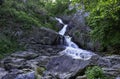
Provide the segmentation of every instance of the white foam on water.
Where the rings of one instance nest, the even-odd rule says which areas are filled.
[[[89,52],[85,50],[75,48],[69,47],[65,47],[67,48],[60,53],[62,56],[64,54],[70,56],[75,59],[89,60],[92,56],[94,54],[91,52]]]

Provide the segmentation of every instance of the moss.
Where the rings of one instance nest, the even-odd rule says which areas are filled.
[[[35,71],[36,71],[36,75],[35,73],[36,77],[36,79],[41,79],[41,75],[42,77],[44,70],[45,72],[45,68],[43,67],[37,67]]]

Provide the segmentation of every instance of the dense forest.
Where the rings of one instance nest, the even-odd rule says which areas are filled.
[[[89,35],[93,42],[99,42],[100,46],[98,51],[96,52],[100,54],[101,53],[105,55],[112,55],[117,54],[115,55],[120,55],[120,0],[0,0],[0,59],[2,59],[13,53],[17,51],[25,51],[27,48],[27,44],[22,41],[21,43],[21,39],[25,37],[26,40],[34,31],[33,29],[36,28],[40,28],[42,27],[51,29],[57,32],[61,29],[55,26],[60,25],[55,19],[55,17],[59,17],[63,19],[64,22],[69,23],[70,20],[66,20],[65,16],[67,17],[71,17],[78,13],[76,12],[82,11],[82,15],[83,14],[87,13],[88,15],[85,19],[85,24],[83,27],[87,26],[91,29],[89,33]],[[107,79],[103,77],[102,71],[99,67],[95,66],[95,68],[91,68],[91,67],[85,72],[88,77],[90,77],[87,79],[95,79],[95,73],[97,72],[101,72],[97,74],[102,76],[100,77],[102,78],[96,78],[99,79]],[[79,33],[79,30],[75,30],[74,32],[76,36],[80,36],[81,32]],[[79,45],[79,47],[83,48],[88,50],[85,45]],[[72,40],[74,41],[74,34]],[[35,36],[38,32],[36,31]],[[98,70],[93,70],[96,68]],[[97,51],[92,50],[93,52]],[[87,35],[86,38],[88,38]],[[43,45],[42,42],[41,45]],[[90,73],[94,73],[94,75],[93,74]],[[72,78],[73,77],[69,78],[72,79]],[[70,32],[71,34],[71,29]],[[38,40],[40,39],[35,39]]]

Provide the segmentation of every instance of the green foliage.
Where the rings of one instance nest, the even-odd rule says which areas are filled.
[[[84,4],[85,10],[86,11],[90,12],[90,16],[87,18],[87,22],[90,27],[91,25],[92,30],[91,33],[92,38],[93,36],[93,40],[97,41],[99,40],[104,47],[112,47],[114,50],[114,48],[120,50],[118,49],[120,46],[120,31],[119,33],[120,29],[120,0],[71,0],[75,3],[79,3],[77,2]]]
[[[67,10],[69,5],[69,0],[57,0],[54,2],[51,0],[26,0],[24,3],[24,0],[4,0],[4,4],[1,6],[0,7],[0,19],[1,17],[0,21],[2,21],[0,25],[5,26],[6,26],[6,23],[2,22],[5,20],[8,24],[9,20],[15,21],[14,22],[23,26],[22,28],[27,29],[31,27],[32,26],[36,26],[40,27],[42,26],[51,28],[55,30],[57,29],[55,28],[54,27],[54,22],[51,22],[50,19],[51,16],[55,16],[60,14],[71,13],[72,11]],[[50,24],[49,25],[49,26],[46,25]]]
[[[19,50],[23,50],[25,48],[20,47],[20,44],[19,46],[17,41],[15,41],[17,40],[10,37],[8,37],[2,34],[0,34],[0,58],[4,57],[5,55]]]
[[[70,3],[70,1],[68,0],[55,0],[55,2],[52,1],[54,0],[48,0],[50,1],[46,2],[45,7],[48,11],[49,12],[51,12],[49,14],[53,16],[58,15],[64,14],[70,11],[67,10]]]
[[[20,49],[19,46],[18,42],[16,41],[18,37],[13,35],[19,29],[26,33],[30,33],[28,31],[32,30],[31,26],[32,27],[40,27],[42,26],[56,30],[58,29],[55,27],[56,21],[52,21],[51,19],[51,15],[55,16],[56,15],[64,12],[67,7],[67,2],[68,0],[63,1],[57,0],[56,1],[55,3],[49,4],[52,2],[45,0],[4,0],[4,2],[1,6],[0,4],[0,31],[3,35],[0,39],[0,55],[1,57],[6,54],[9,53],[16,51],[19,49]],[[2,37],[5,36],[5,38]],[[60,5],[59,3],[60,1]]]
[[[103,72],[101,68],[97,66],[93,66],[95,67],[88,67],[85,73],[87,77],[87,79],[106,79],[104,76]]]
[[[120,1],[116,0],[105,0],[107,1],[102,0],[98,2],[96,7],[91,10],[90,14],[91,14],[89,18],[88,19],[88,23],[92,28],[93,30],[91,32],[92,35],[95,40],[97,40],[101,41],[101,43],[105,46],[120,46],[120,31],[119,33],[120,29],[120,14],[119,16],[120,10]]]
[[[4,19],[2,18],[6,19],[7,23],[9,20],[9,19],[13,19],[11,20],[14,21],[16,23],[23,25],[24,28],[28,28],[32,26],[41,26],[41,21],[42,19],[38,17],[36,17],[37,15],[37,13],[33,11],[36,10],[30,7],[34,7],[37,8],[35,6],[31,4],[31,1],[34,2],[31,0],[28,5],[28,3],[26,3],[26,4],[22,2],[18,1],[10,0],[6,0],[4,4],[1,8],[0,10],[0,14],[1,16],[0,17],[3,17],[0,19]],[[38,5],[37,9],[39,7]]]

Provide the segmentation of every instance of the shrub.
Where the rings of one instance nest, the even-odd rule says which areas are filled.
[[[119,33],[120,27],[120,1],[118,0],[71,0],[77,3],[80,2],[78,3],[84,4],[85,10],[86,12],[87,10],[90,14],[88,18],[87,19],[87,23],[91,28],[92,29],[91,32],[91,36],[92,36],[94,41],[98,41],[103,45],[103,49],[104,47],[107,48],[109,47],[114,50],[119,50],[120,44],[120,31]]]
[[[10,37],[8,37],[4,35],[0,34],[0,58],[4,57],[6,55],[19,50],[23,50],[25,48],[22,46],[20,46],[16,40]]]
[[[88,67],[85,73],[87,77],[87,79],[106,79],[104,76],[103,72],[101,68],[97,66],[93,66],[95,67]]]

